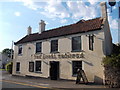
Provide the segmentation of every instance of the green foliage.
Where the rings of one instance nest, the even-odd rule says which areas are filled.
[[[104,65],[106,65],[114,67],[120,67],[120,54],[117,56],[113,55],[105,57],[103,60]]]
[[[113,50],[112,55],[104,57],[103,59],[103,63],[106,67],[106,65],[114,67],[120,67],[120,44],[119,46],[113,45]]]
[[[12,73],[13,62],[9,62],[11,63],[6,64],[6,71],[8,71],[11,75]]]
[[[7,55],[9,58],[11,57],[11,52],[14,53],[13,49],[6,48],[6,49],[2,50],[2,54],[4,54]],[[12,51],[11,51],[12,50]]]

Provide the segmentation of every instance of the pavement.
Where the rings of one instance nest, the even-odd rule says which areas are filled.
[[[31,77],[16,76],[13,76],[5,71],[2,71],[2,82],[6,82],[19,84],[23,85],[34,86],[40,88],[60,88],[58,89],[67,88],[105,88],[107,87],[103,85],[99,85],[92,83],[87,84],[89,85],[81,84],[75,84],[75,81],[61,80],[52,80],[43,78]]]

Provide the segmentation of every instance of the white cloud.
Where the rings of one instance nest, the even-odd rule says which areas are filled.
[[[93,4],[92,5],[97,3],[99,0],[89,0],[87,1],[91,3],[89,4]]]
[[[20,16],[22,14],[19,12],[15,12],[14,15],[16,16]]]
[[[59,22],[63,23],[67,23],[67,20],[65,19],[63,19]]]
[[[108,16],[109,24],[111,29],[115,29],[118,30],[118,20],[117,19],[113,19],[113,17],[109,15]]]
[[[81,19],[79,18],[88,19],[95,18],[97,16],[97,12],[98,8],[97,5],[93,5],[87,6],[84,2],[80,1],[74,2],[69,1],[68,3],[67,1],[67,4],[69,8],[70,13],[72,14],[72,18],[75,19]]]
[[[73,0],[73,2],[71,1],[63,2],[66,3],[66,6],[62,4],[64,3],[60,1],[62,0],[48,0],[45,2],[35,2],[32,0],[16,0],[14,1],[19,1],[20,3],[20,1],[24,3],[24,7],[25,6],[33,10],[37,10],[38,13],[39,11],[39,13],[44,15],[49,18],[57,18],[62,19],[61,22],[63,22],[63,19],[71,17],[73,19],[89,19],[94,18],[98,15],[99,9],[98,11],[99,6],[98,8],[99,5],[96,3],[98,0],[97,1],[91,0],[87,0],[91,3],[89,4],[91,5],[87,6],[84,1],[78,1],[74,2]]]
[[[118,7],[114,6],[113,9],[114,10]]]

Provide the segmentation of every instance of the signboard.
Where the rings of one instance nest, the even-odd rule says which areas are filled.
[[[36,54],[34,55],[34,59],[75,59],[84,58],[84,54],[82,53],[76,53],[78,54],[74,53],[55,53],[53,54]]]

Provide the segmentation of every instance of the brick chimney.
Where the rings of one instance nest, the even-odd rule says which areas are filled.
[[[30,35],[32,31],[32,29],[30,25],[27,30],[27,35]]]
[[[45,25],[46,25],[44,21],[42,19],[41,22],[39,24],[39,34],[41,34],[44,30],[45,32]]]
[[[101,17],[104,18],[108,18],[107,13],[107,9],[106,2],[102,2],[100,3],[101,9]]]

